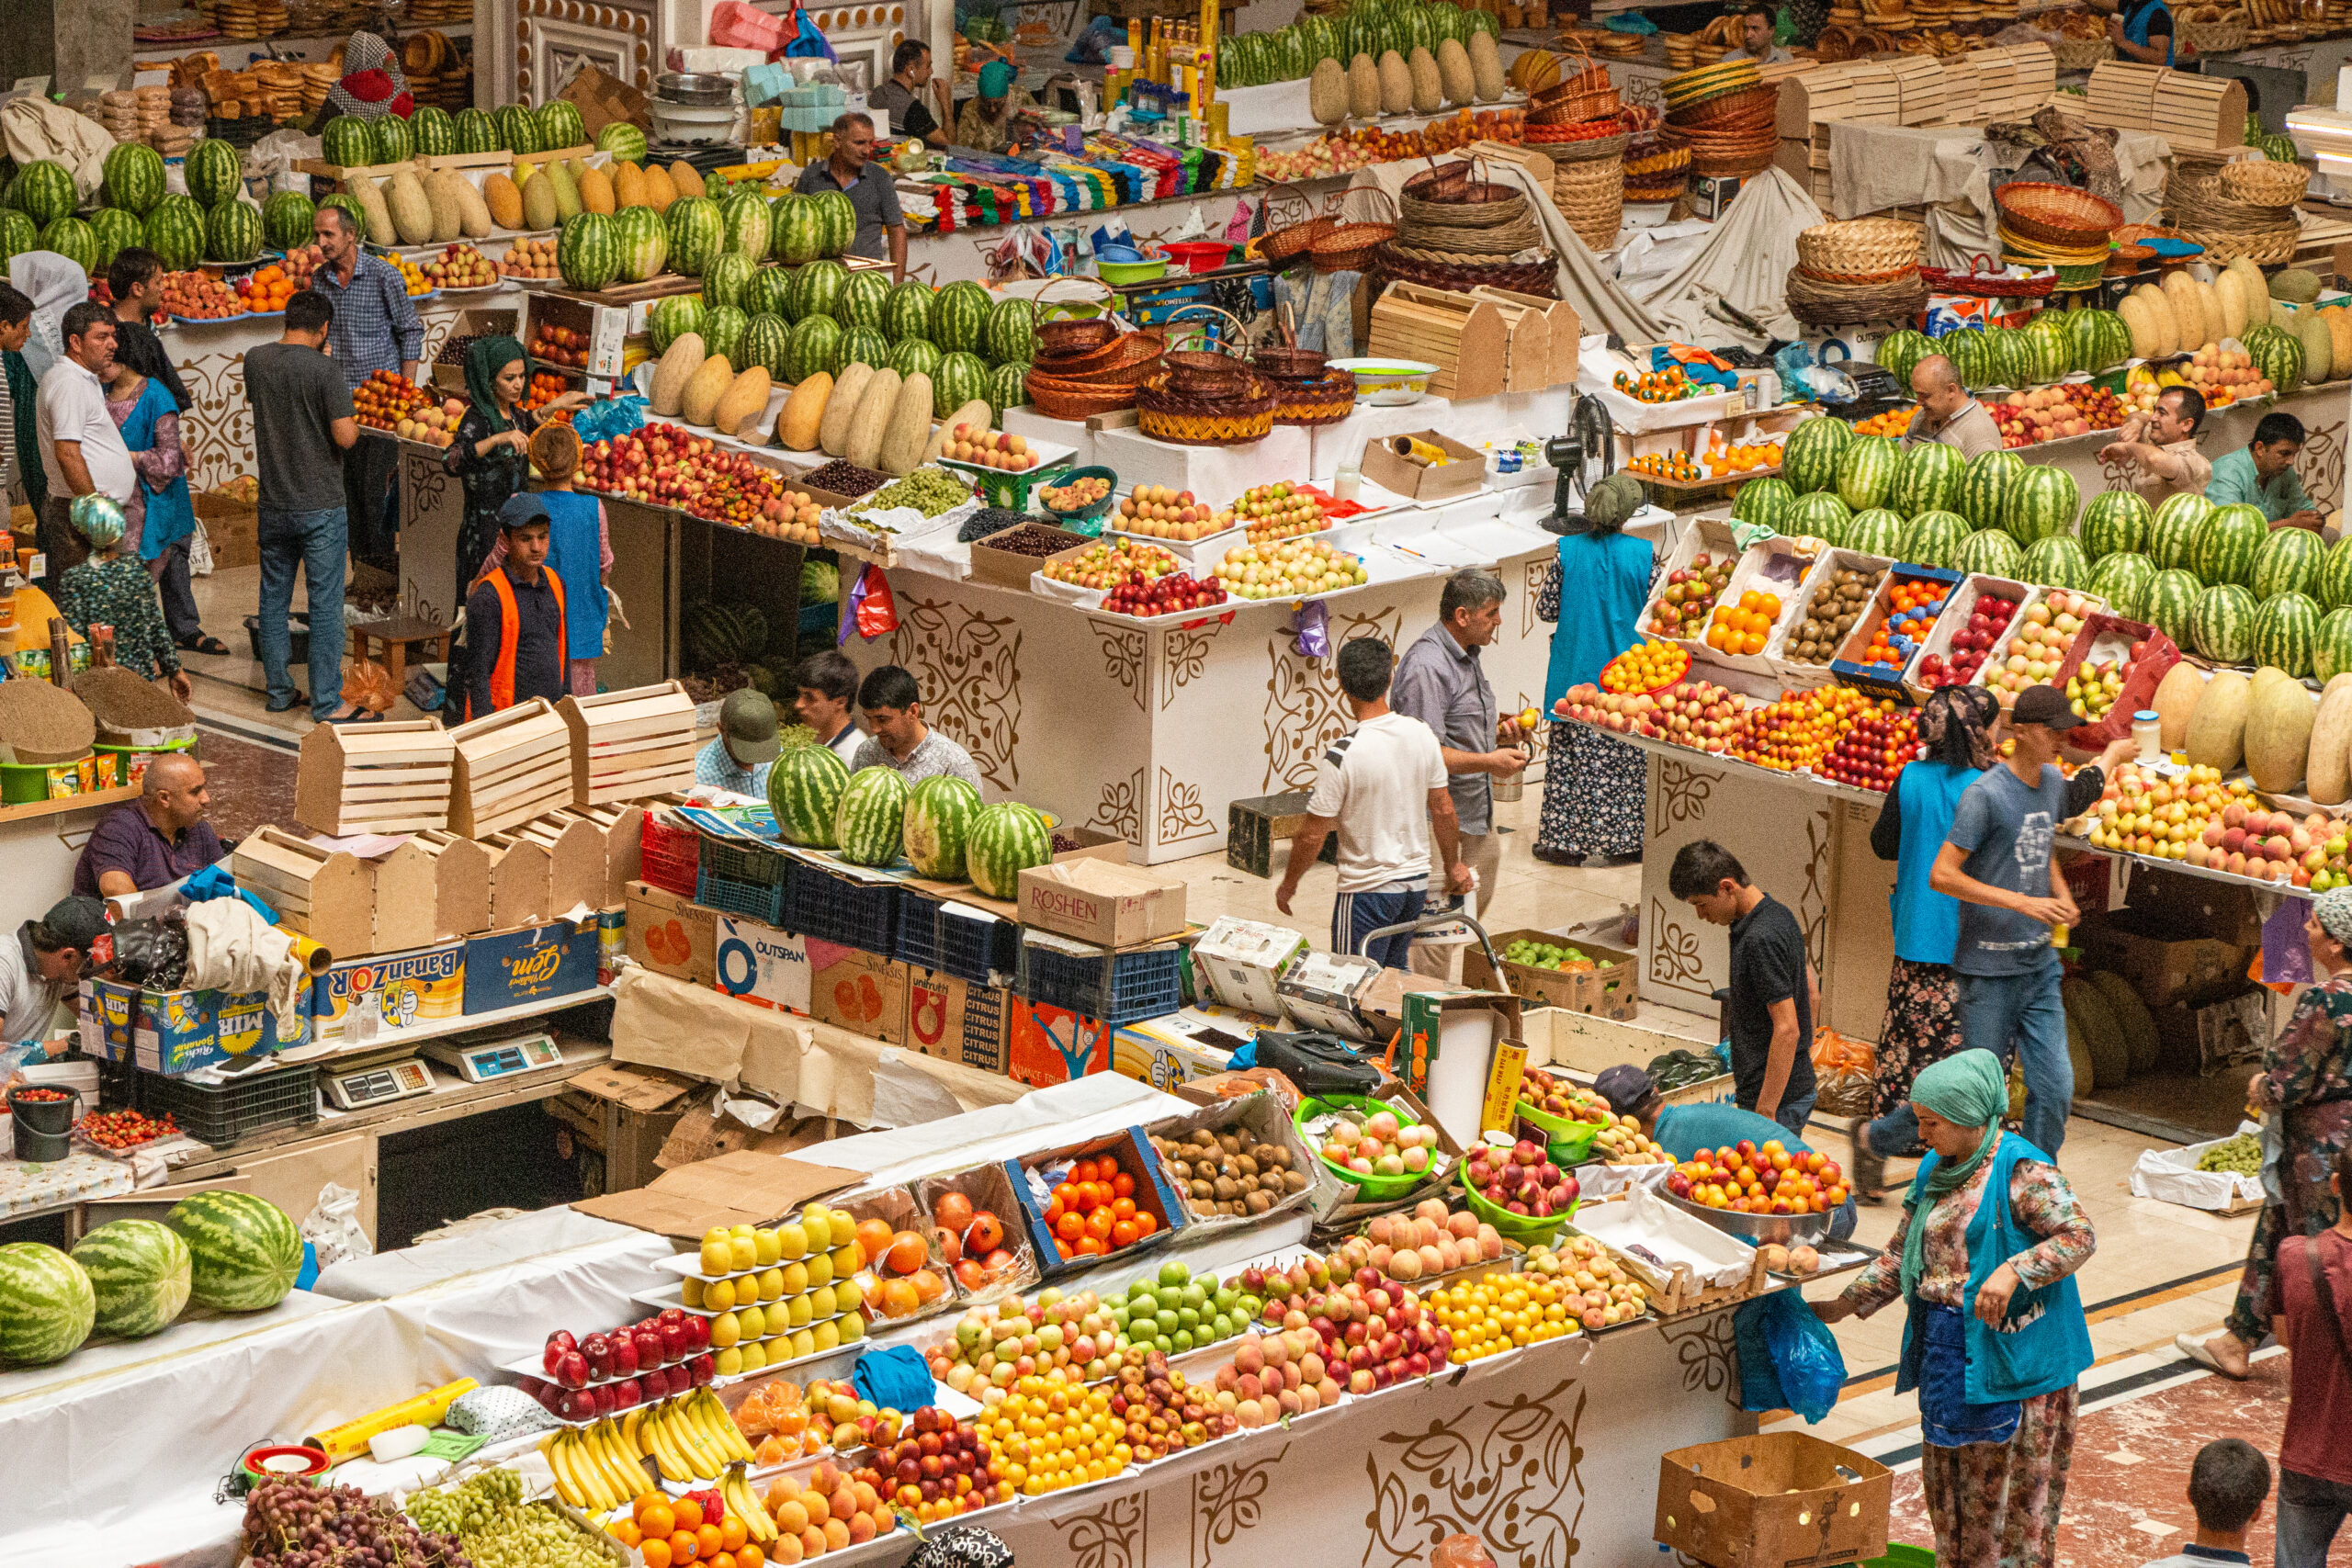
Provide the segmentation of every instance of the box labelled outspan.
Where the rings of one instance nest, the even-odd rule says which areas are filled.
[[[730,997],[780,1010],[807,1014],[810,1010],[811,981],[807,939],[746,918],[696,909],[710,916],[713,937],[712,973],[707,981]]]
[[[1113,1026],[1067,1009],[1017,996],[1009,996],[1008,1052],[1007,1069],[1011,1077],[1033,1088],[1044,1088],[1111,1069]]]
[[[1713,1568],[1819,1568],[1864,1562],[1886,1551],[1893,1476],[1886,1467],[1855,1451],[1803,1433],[1776,1431],[1672,1450],[1661,1455],[1655,1531],[1658,1541]]]

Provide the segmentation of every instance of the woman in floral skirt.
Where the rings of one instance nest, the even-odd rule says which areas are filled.
[[[1538,618],[1555,624],[1545,685],[1545,708],[1555,711],[1569,688],[1596,682],[1604,664],[1634,643],[1657,565],[1652,544],[1588,519],[1582,530],[1563,536],[1537,601]],[[1640,858],[1645,832],[1646,759],[1640,750],[1574,722],[1555,720],[1552,727],[1534,856],[1549,863],[1618,863]],[[1564,619],[1560,610],[1566,597],[1578,612]]]
[[[2067,1182],[2046,1154],[2000,1125],[2009,1100],[2006,1074],[1992,1052],[1965,1049],[1919,1072],[1911,1095],[1921,1138],[1930,1151],[1911,1184],[1894,1239],[1838,1298],[1813,1303],[1825,1323],[1871,1314],[1900,1296],[1908,1311],[1896,1392],[1917,1389],[1922,1429],[1921,1478],[1939,1568],[2047,1568],[2053,1563],[2076,1416],[2078,1378],[2095,1358],[2074,1275],[2096,1250],[2096,1237]]]

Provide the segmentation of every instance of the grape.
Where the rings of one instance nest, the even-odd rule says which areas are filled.
[[[2220,1171],[2251,1175],[2258,1173],[2261,1166],[2261,1151],[2257,1139],[2250,1134],[2241,1134],[2206,1151],[2199,1159],[2198,1168],[2200,1171]]]
[[[570,1520],[544,1504],[523,1502],[521,1476],[511,1469],[498,1468],[478,1472],[458,1485],[417,1493],[405,1503],[409,1516],[425,1529],[455,1537],[478,1568],[600,1568],[610,1560]]]
[[[275,1478],[256,1483],[248,1494],[243,1527],[245,1546],[254,1568],[474,1568],[455,1535],[445,1531],[422,1531],[388,1501],[372,1501],[354,1487],[320,1487],[304,1478]]]

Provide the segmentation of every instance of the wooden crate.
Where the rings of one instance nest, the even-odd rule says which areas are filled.
[[[571,731],[562,716],[542,697],[483,716],[447,732],[456,750],[447,826],[455,833],[478,839],[568,804],[571,796]]]
[[[432,859],[435,869],[432,917],[434,941],[475,934],[492,929],[491,897],[492,855],[478,841],[442,830],[429,830],[412,836],[407,846]]]
[[[1402,282],[1391,286],[1372,307],[1367,357],[1403,358],[1435,364],[1439,367],[1428,389],[1434,395],[1458,400],[1487,397],[1504,390],[1508,329],[1496,304],[1461,293]]]
[[[1898,84],[1898,123],[1906,126],[1928,125],[1941,118],[1945,107],[1944,75],[1941,66],[1933,58],[1923,56],[1901,56],[1888,63]]]
[[[2087,96],[2078,112],[2088,122],[2113,129],[2149,130],[2157,85],[2168,73],[2162,67],[2128,61],[2108,61],[2096,65],[2090,73]]]
[[[1500,310],[1539,312],[1546,328],[1547,354],[1543,371],[1545,379],[1532,384],[1536,388],[1574,385],[1577,371],[1577,354],[1582,324],[1579,314],[1570,303],[1482,285],[1471,290],[1473,298],[1494,301]],[[1532,350],[1533,338],[1522,345],[1515,327],[1509,351],[1515,364]]]
[[[586,697],[566,696],[558,708],[569,732],[572,805],[582,807],[633,800],[692,788],[694,782],[695,745],[695,705],[679,682]]]
[[[262,826],[242,840],[231,857],[231,871],[237,883],[271,906],[282,928],[314,941],[337,958],[363,955],[375,948],[375,882],[372,865],[345,851],[330,851],[271,826]]]
[[[603,839],[605,882],[604,908],[625,903],[627,884],[639,879],[641,870],[644,805],[630,804],[593,806],[574,808],[576,814],[595,825]]]
[[[504,931],[546,920],[551,912],[551,860],[546,845],[537,840],[504,833],[489,833],[478,840],[490,860],[489,890],[492,931]]]
[[[337,837],[367,832],[399,833],[447,825],[456,752],[453,734],[431,719],[362,726],[316,725],[300,741],[295,803],[296,819],[316,831]]]
[[[2174,147],[2215,150],[2242,146],[2247,108],[2245,84],[2235,78],[2168,72],[2159,80],[2153,98],[2149,129],[2165,137]]]
[[[549,866],[548,919],[562,915],[582,906],[591,911],[607,907],[605,830],[586,818],[567,810],[544,815],[512,829],[512,837],[539,843],[548,852]]]
[[[373,862],[373,951],[388,953],[431,945],[443,934],[435,930],[438,876],[437,857],[420,845],[413,834]]]
[[[1295,791],[1279,795],[1232,801],[1228,808],[1227,863],[1261,878],[1271,876],[1271,857],[1274,844],[1288,842],[1305,818],[1308,792]],[[1326,838],[1321,859],[1336,863],[1336,833]]]

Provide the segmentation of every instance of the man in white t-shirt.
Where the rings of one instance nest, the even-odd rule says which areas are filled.
[[[65,569],[85,558],[87,547],[69,524],[71,503],[77,496],[99,492],[127,505],[139,480],[130,456],[106,405],[105,380],[110,379],[116,340],[115,321],[110,310],[85,300],[69,309],[62,322],[65,353],[42,376],[37,394],[36,431],[49,495],[45,513],[38,524],[38,536],[45,553],[51,593]]]
[[[1335,740],[1318,761],[1306,820],[1293,839],[1285,874],[1275,904],[1286,916],[1304,872],[1317,863],[1327,837],[1338,832],[1338,885],[1330,945],[1334,953],[1356,953],[1372,931],[1417,920],[1427,900],[1432,867],[1430,840],[1435,839],[1446,890],[1466,894],[1472,883],[1468,867],[1461,861],[1456,813],[1450,794],[1445,759],[1435,734],[1421,721],[1391,712],[1386,699],[1395,661],[1390,648],[1383,640],[1363,637],[1342,645],[1335,661],[1340,684],[1358,722],[1356,730]],[[1407,968],[1412,936],[1407,930],[1372,943],[1365,953],[1389,967]]]

